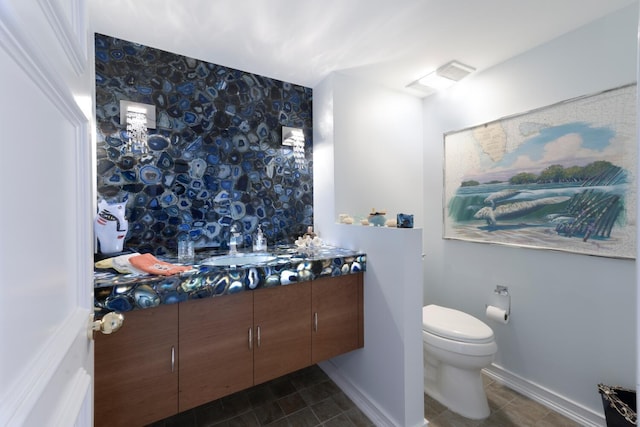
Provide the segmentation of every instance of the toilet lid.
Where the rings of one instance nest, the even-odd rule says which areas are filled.
[[[473,343],[483,343],[492,341],[494,337],[492,329],[482,321],[466,313],[456,310],[435,305],[423,306],[423,330],[438,336],[458,341]]]

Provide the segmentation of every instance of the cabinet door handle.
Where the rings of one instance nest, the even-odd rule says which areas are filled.
[[[261,330],[260,326],[257,326],[257,346],[260,347],[261,343]]]
[[[249,350],[252,350],[253,348],[253,338],[252,327],[249,327],[248,330],[248,340]]]
[[[318,330],[318,313],[316,312],[314,312],[314,332],[317,332]]]
[[[171,371],[172,373],[175,372],[175,348],[173,345],[171,348]]]

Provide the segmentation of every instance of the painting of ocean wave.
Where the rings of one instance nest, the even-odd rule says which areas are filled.
[[[636,251],[636,210],[637,190],[636,163],[637,159],[635,106],[636,88],[635,84],[567,101],[537,110],[471,128],[445,134],[444,238],[566,251],[581,254],[634,259]]]

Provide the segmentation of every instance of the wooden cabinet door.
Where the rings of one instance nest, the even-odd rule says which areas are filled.
[[[259,384],[310,365],[311,361],[311,282],[307,282],[254,291],[254,328],[256,341],[254,347],[254,384]]]
[[[162,305],[156,308],[139,310],[124,313],[125,319],[122,328],[111,335],[95,334],[95,405],[94,412],[95,426],[123,427],[142,426],[178,413],[178,370],[175,362],[178,350],[177,345],[178,305]]]
[[[362,273],[333,277],[328,277],[317,279],[312,282],[312,311],[313,321],[312,344],[312,362],[316,363],[350,351],[363,346],[363,310]]]
[[[191,301],[180,304],[179,327],[180,366],[179,397],[179,408],[180,412],[247,388],[253,386],[253,352],[250,337],[253,321],[253,292],[241,292],[237,294]]]

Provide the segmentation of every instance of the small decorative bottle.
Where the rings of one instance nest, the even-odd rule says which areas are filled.
[[[312,239],[318,235],[313,231],[313,226],[308,226],[307,229],[307,231],[304,236],[308,236]]]
[[[266,251],[267,247],[267,242],[262,230],[261,231],[261,226],[258,226],[257,229],[256,235],[254,236],[253,243],[253,251]]]
[[[368,220],[369,224],[376,226],[384,226],[386,221],[386,219],[384,215],[386,215],[386,211],[377,211],[373,208],[370,214],[369,213]]]

